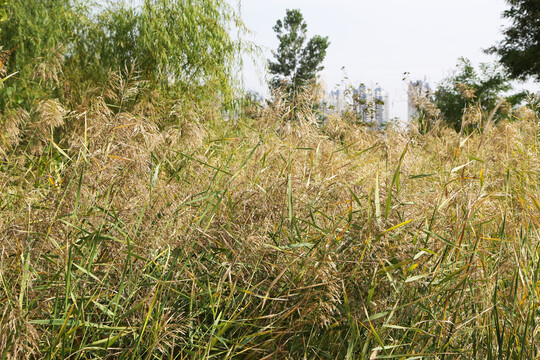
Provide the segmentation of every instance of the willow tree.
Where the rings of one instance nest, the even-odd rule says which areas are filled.
[[[218,95],[223,98],[233,97],[237,83],[236,73],[244,46],[243,42],[230,36],[233,31],[245,32],[246,28],[235,10],[225,0],[146,0],[139,6],[122,1],[111,4],[100,11],[88,25],[82,28],[71,61],[76,62],[79,68],[88,68],[94,67],[88,75],[106,77],[110,70],[121,71],[135,63],[140,74],[152,87],[173,92],[180,96],[193,95],[198,98]]]
[[[141,18],[139,47],[141,66],[154,80],[167,84],[174,83],[186,90],[191,90],[203,88],[207,91],[229,94],[234,83],[238,56],[241,49],[241,43],[232,39],[230,32],[234,27],[244,29],[242,22],[235,12],[224,0],[182,0],[178,1],[162,0],[146,0],[142,10]]]
[[[18,89],[10,92],[23,97],[39,88],[41,92],[37,97],[61,97],[66,86],[61,79],[62,74],[68,76],[70,87],[80,87],[89,82],[96,83],[105,83],[111,71],[121,71],[134,64],[143,80],[152,87],[161,90],[172,96],[192,96],[198,99],[215,95],[222,99],[232,98],[236,89],[239,54],[244,47],[240,35],[236,38],[231,35],[235,31],[241,33],[247,31],[235,10],[224,0],[146,0],[141,3],[133,1],[110,1],[105,5],[87,0],[0,0],[3,5],[0,14],[0,45],[5,50],[15,49],[8,61],[9,71],[18,73],[11,83]]]
[[[2,57],[4,71],[17,74],[6,83],[0,101],[3,109],[6,105],[22,106],[32,104],[35,98],[44,97],[57,91],[62,71],[62,60],[67,50],[66,46],[71,40],[73,27],[78,18],[75,9],[69,0],[2,0],[0,12],[0,47],[7,52]]]

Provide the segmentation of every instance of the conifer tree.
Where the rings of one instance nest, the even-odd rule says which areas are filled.
[[[294,88],[306,85],[316,80],[317,73],[323,69],[322,63],[326,55],[326,51],[329,45],[328,37],[324,37],[317,35],[310,39],[305,46],[307,25],[300,10],[295,9],[286,11],[286,17],[282,20],[278,20],[276,24],[273,28],[280,42],[278,49],[273,53],[275,61],[269,60],[269,69],[273,77],[271,84],[273,88],[284,85]]]

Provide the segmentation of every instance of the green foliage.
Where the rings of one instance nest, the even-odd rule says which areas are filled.
[[[464,126],[468,126],[463,121],[466,110],[475,107],[489,114],[495,110],[494,118],[497,119],[505,115],[509,111],[509,106],[514,105],[522,99],[521,95],[503,98],[503,93],[511,90],[510,80],[498,65],[481,64],[478,72],[468,59],[461,58],[457,66],[457,70],[455,74],[445,79],[439,86],[434,96],[434,103],[440,110],[445,123],[458,131]],[[505,102],[504,106],[500,106],[501,99]]]
[[[0,14],[0,46],[5,50],[13,50],[6,59],[5,67],[8,73],[18,73],[2,91],[0,98],[0,108],[4,108],[9,105],[16,106],[30,106],[37,98],[46,97],[48,93],[54,96],[58,87],[62,70],[62,58],[73,35],[72,30],[77,19],[76,11],[69,0],[11,0],[1,3],[2,7]]]
[[[187,0],[172,2],[168,0],[147,0],[143,8],[140,30],[140,55],[142,70],[150,72],[149,78],[163,83],[171,79],[182,89],[189,91],[201,89],[212,94],[219,92],[226,95],[232,95],[231,85],[234,81],[236,73],[235,63],[242,46],[232,39],[229,32],[231,23],[242,30],[243,26],[240,19],[226,2],[221,0],[201,0],[197,1]],[[196,92],[202,95],[203,91]]]
[[[146,0],[140,8],[122,2],[113,4],[101,11],[85,36],[80,37],[77,46],[77,60],[80,67],[96,58],[94,64],[103,77],[111,70],[116,71],[126,68],[136,61],[143,78],[156,87],[181,90],[185,93],[194,91],[197,95],[210,94],[232,95],[238,56],[242,48],[242,42],[234,40],[229,33],[231,29],[238,28],[242,33],[245,29],[240,19],[228,4],[221,0],[199,0],[195,1],[181,0]]]
[[[92,10],[93,16],[88,13],[80,20],[75,29],[77,36],[73,39],[72,50],[68,57],[67,61],[71,76],[75,75],[79,76],[81,81],[90,79],[95,82],[100,82],[109,75],[110,71],[118,71],[130,66],[137,58],[136,45],[138,36],[137,32],[138,16],[134,7],[127,5],[124,1],[115,3],[109,3],[107,7],[97,7]]]
[[[9,0],[0,0],[0,24],[6,22],[8,18],[7,6],[9,2]],[[0,35],[1,37],[1,32]]]
[[[277,51],[272,53],[277,61],[269,61],[269,67],[270,73],[274,76],[270,85],[275,88],[284,84],[294,88],[306,85],[315,81],[317,73],[323,69],[322,63],[326,55],[326,51],[329,45],[328,38],[317,35],[310,39],[304,48],[304,43],[306,39],[307,25],[300,10],[287,10],[285,18],[283,20],[278,20],[273,29],[277,34],[280,44]]]
[[[507,0],[511,7],[503,13],[503,17],[512,21],[511,25],[503,31],[505,37],[503,41],[487,50],[490,53],[497,53],[500,57],[500,61],[509,71],[512,78],[520,79],[524,80],[530,76],[540,81],[540,3],[538,0]]]
[[[84,1],[80,3],[70,0],[47,0],[36,2],[32,0],[15,0],[8,2],[4,10],[9,17],[3,22],[0,14],[1,46],[5,49],[16,49],[10,59],[7,71],[19,72],[11,88],[5,89],[14,96],[2,96],[3,108],[10,104],[29,108],[37,99],[61,97],[77,93],[83,99],[86,89],[102,87],[108,82],[111,72],[126,72],[135,65],[139,76],[153,89],[159,90],[171,98],[189,98],[196,101],[218,98],[224,102],[237,96],[238,81],[235,75],[240,65],[239,53],[247,48],[241,37],[247,30],[233,8],[223,0],[146,0],[138,6],[126,1],[110,2],[105,6]],[[238,30],[238,39],[232,38],[231,33]]]

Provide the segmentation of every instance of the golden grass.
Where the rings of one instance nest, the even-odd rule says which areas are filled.
[[[536,358],[540,349],[538,345],[540,174],[539,138],[540,126],[535,115],[519,122],[504,122],[466,136],[439,127],[426,136],[393,128],[384,134],[352,125],[335,115],[319,127],[305,111],[299,121],[283,122],[284,109],[263,109],[257,119],[221,120],[183,103],[163,112],[148,102],[136,104],[129,110],[112,111],[104,97],[95,96],[83,109],[68,113],[56,102],[39,103],[36,121],[27,130],[37,135],[7,151],[0,169],[0,353],[5,358],[244,358],[248,359],[503,358]],[[117,104],[135,97],[137,89],[124,85],[110,88]]]

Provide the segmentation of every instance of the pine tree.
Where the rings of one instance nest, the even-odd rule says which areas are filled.
[[[310,39],[305,46],[307,25],[300,11],[296,9],[286,11],[286,17],[282,20],[278,20],[273,29],[277,34],[280,44],[277,51],[273,52],[276,62],[269,60],[269,69],[273,77],[270,85],[274,88],[284,85],[291,87],[292,89],[309,84],[316,80],[317,73],[323,69],[322,63],[326,55],[326,51],[329,45],[328,38],[317,35]]]

